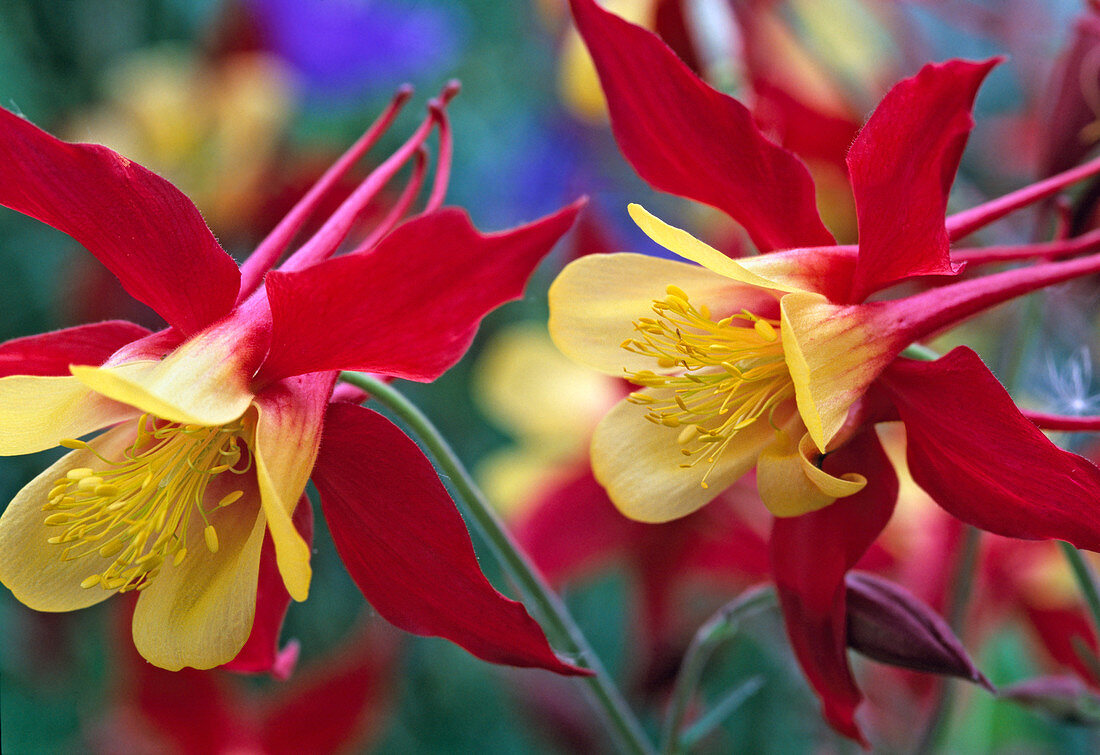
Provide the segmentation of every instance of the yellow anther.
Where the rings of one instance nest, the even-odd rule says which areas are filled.
[[[240,499],[243,495],[243,491],[237,490],[226,495],[218,502],[217,507],[220,508],[228,506]]]
[[[85,589],[93,587],[100,584],[102,576],[99,574],[94,574],[81,581],[80,586]]]
[[[130,591],[145,588],[167,560],[177,565],[185,559],[184,535],[192,525],[196,513],[206,519],[206,496],[210,481],[221,473],[242,474],[251,469],[251,457],[239,439],[244,427],[242,423],[211,427],[173,424],[147,414],[138,419],[133,443],[112,462],[81,441],[69,440],[64,444],[67,448],[92,450],[105,464],[100,469],[74,468],[55,482],[43,508],[61,511],[44,515],[43,523],[63,528],[61,534],[48,538],[48,543],[68,546],[58,552],[62,561],[87,557],[109,559],[94,583],[109,590]],[[215,528],[208,523],[203,536],[209,551],[217,553],[219,545]],[[223,496],[218,506],[228,506],[240,498],[244,491],[236,490]],[[236,466],[245,457],[247,463]]]
[[[204,530],[204,537],[208,550],[212,553],[217,553],[219,548],[218,537],[213,525],[208,525]]]
[[[768,321],[761,319],[756,319],[753,324],[754,329],[757,333],[759,335],[767,341],[772,342],[776,340],[778,335],[774,327]]]
[[[108,558],[113,556],[120,552],[124,546],[124,541],[117,539],[103,546],[99,550],[99,555],[105,558]]]
[[[677,438],[677,442],[682,445],[686,444],[695,439],[699,432],[697,425],[686,425],[681,431]],[[682,449],[680,450],[689,454],[691,453],[688,449]]]
[[[627,351],[652,358],[665,374],[657,374],[650,370],[626,370],[627,380],[655,391],[644,397],[635,393],[630,402],[646,406],[646,419],[658,425],[680,429],[676,437],[684,456],[693,458],[682,466],[691,467],[703,461],[713,465],[742,430],[771,415],[779,405],[794,400],[794,387],[786,362],[779,333],[780,321],[761,318],[746,310],[714,321],[706,304],[693,305],[684,290],[672,285],[666,287],[667,298],[654,300],[651,308],[656,316],[640,318],[633,323],[639,338],[632,340]],[[704,446],[709,450],[697,454]]]
[[[88,444],[83,441],[71,439],[60,440],[59,445],[63,447],[75,450],[81,450],[87,448]]]
[[[95,488],[103,483],[103,478],[94,475],[81,478],[77,484],[77,491],[93,491]]]

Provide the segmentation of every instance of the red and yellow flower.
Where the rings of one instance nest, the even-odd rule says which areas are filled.
[[[118,592],[140,591],[133,622],[134,643],[145,658],[164,669],[207,668],[234,660],[254,628],[254,616],[275,626],[257,628],[270,642],[282,612],[256,608],[262,546],[269,537],[286,592],[304,601],[310,584],[310,549],[292,521],[308,479],[315,480],[336,545],[353,578],[382,615],[406,630],[450,638],[487,660],[575,672],[557,658],[524,608],[495,591],[480,572],[464,525],[429,463],[412,441],[380,414],[332,399],[338,369],[350,369],[430,382],[462,356],[486,312],[518,295],[535,265],[574,221],[577,205],[512,231],[481,235],[460,209],[442,207],[452,145],[443,105],[458,89],[449,86],[408,141],[374,171],[312,237],[272,270],[319,202],[386,130],[410,92],[402,91],[375,125],[340,159],[240,268],[217,243],[194,205],[169,183],[104,146],[61,143],[20,117],[0,110],[0,203],[70,234],[117,276],[129,293],[161,315],[167,327],[155,333],[123,321],[101,322],[0,344],[0,453],[12,456],[64,445],[68,452],[20,491],[0,519],[0,579],[22,603],[41,611],[68,611],[97,603]],[[411,160],[411,178],[389,215],[348,253],[335,257],[365,206]],[[438,129],[441,161],[424,210],[401,225],[426,177],[425,142]],[[463,617],[476,605],[478,622]]]
[[[763,255],[734,260],[633,204],[630,216],[653,240],[683,258],[683,263],[627,253],[580,258],[564,270],[550,291],[552,337],[567,356],[643,386],[604,417],[592,440],[593,471],[622,512],[655,523],[691,514],[754,468],[760,497],[776,517],[771,539],[772,565],[793,646],[834,727],[856,739],[861,736],[852,716],[861,697],[848,670],[845,649],[844,576],[886,525],[897,495],[897,478],[872,428],[876,422],[900,420],[907,426],[909,463],[916,481],[949,513],[983,529],[1010,537],[1059,539],[1100,551],[1100,529],[1091,507],[1100,494],[1100,471],[1093,463],[1055,447],[1020,410],[974,352],[962,347],[931,363],[901,357],[903,350],[995,304],[1059,282],[1100,271],[1100,255],[1043,263],[952,283],[964,263],[1093,250],[1096,240],[983,252],[951,249],[950,242],[1099,168],[1092,164],[945,220],[948,195],[972,122],[970,110],[979,85],[997,61],[931,64],[891,89],[856,138],[846,158],[859,222],[859,246],[837,246],[818,216],[810,174],[794,155],[764,138],[744,105],[704,84],[653,35],[599,8],[592,0],[571,0],[575,19],[600,74],[618,144],[639,174],[656,188],[712,205],[739,221]],[[937,287],[899,298],[868,298],[907,279],[934,276]]]

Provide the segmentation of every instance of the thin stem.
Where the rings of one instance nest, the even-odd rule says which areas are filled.
[[[968,525],[964,533],[964,538],[952,582],[954,586],[946,616],[949,625],[957,636],[961,636],[967,608],[970,600],[980,547],[981,530]],[[924,734],[917,746],[915,753],[928,753],[936,751],[940,741],[946,733],[955,693],[955,681],[945,678],[941,682],[941,689]]]
[[[681,752],[682,748],[679,736],[690,702],[698,690],[704,668],[715,650],[735,633],[740,622],[750,614],[775,605],[775,593],[769,588],[761,588],[745,594],[721,609],[700,627],[684,655],[672,695],[661,738],[661,753],[668,755]]]
[[[551,639],[578,664],[593,671],[594,675],[578,679],[586,685],[602,716],[611,727],[625,752],[651,755],[654,751],[652,744],[559,596],[550,588],[523,551],[519,548],[466,469],[438,430],[422,412],[393,387],[372,376],[353,372],[342,372],[340,379],[369,393],[372,399],[387,407],[405,422],[431,455],[457,494],[457,503],[487,542],[497,560],[539,614]]]
[[[1067,542],[1060,541],[1059,545],[1072,570],[1089,610],[1093,625],[1093,630],[1097,637],[1100,637],[1100,591],[1097,586],[1096,575],[1079,550]]]

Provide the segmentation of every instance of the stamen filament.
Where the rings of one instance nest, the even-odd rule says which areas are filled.
[[[627,380],[654,390],[649,393],[633,393],[627,400],[647,408],[646,419],[658,425],[679,429],[677,442],[687,460],[679,466],[690,469],[704,460],[713,467],[737,434],[766,416],[770,421],[775,408],[794,397],[794,389],[779,337],[779,321],[762,318],[746,310],[715,321],[706,305],[695,307],[682,289],[669,285],[666,297],[652,302],[656,318],[644,317],[633,322],[638,338],[628,339],[621,344],[626,351],[653,358],[662,370],[680,369],[680,374],[659,374],[651,370],[626,371]],[[701,486],[706,487],[710,469],[703,476]]]
[[[192,515],[197,512],[205,523],[204,538],[211,553],[218,551],[218,537],[203,508],[209,481],[221,473],[245,474],[251,467],[251,454],[244,454],[239,440],[242,423],[213,427],[168,423],[147,414],[138,419],[134,442],[121,453],[122,461],[110,461],[81,441],[66,440],[65,447],[91,451],[104,462],[104,469],[74,468],[56,482],[43,509],[52,512],[44,520],[47,525],[65,527],[63,534],[47,539],[50,543],[69,544],[61,554],[63,561],[94,555],[111,561],[102,572],[89,576],[80,583],[85,589],[99,585],[106,589],[126,591],[145,588],[169,557],[177,567],[187,555],[186,538]],[[226,493],[211,511],[230,505],[242,497],[243,490]],[[236,468],[243,456],[247,460],[242,468]]]

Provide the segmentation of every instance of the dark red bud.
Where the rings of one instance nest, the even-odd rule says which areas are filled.
[[[852,572],[846,576],[848,616],[847,638],[849,646],[870,658],[890,665],[923,672],[956,677],[972,681],[992,691],[993,687],[979,670],[951,628],[935,611],[899,585],[868,573]]]

